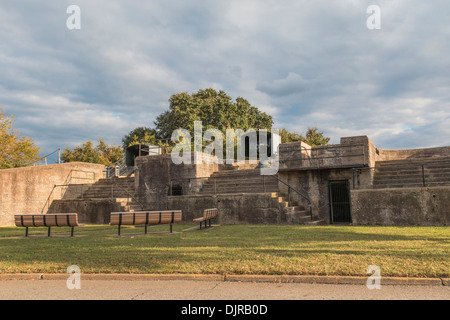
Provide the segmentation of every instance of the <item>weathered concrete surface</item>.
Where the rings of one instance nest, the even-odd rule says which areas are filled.
[[[110,221],[110,212],[123,212],[124,209],[120,202],[106,199],[102,200],[80,200],[82,199],[75,200],[54,200],[50,206],[49,213],[78,213],[78,221],[82,224],[108,224]]]
[[[374,190],[352,190],[351,193],[353,223],[360,225],[390,225],[405,226],[409,225],[432,226],[448,226],[450,223],[450,187],[431,187],[427,188],[380,189]]]
[[[420,159],[427,158],[450,157],[450,147],[437,147],[435,148],[430,148],[408,149],[390,150],[380,149],[376,148],[376,161],[408,160]]]
[[[61,188],[54,185],[81,184],[92,183],[103,177],[104,165],[75,162],[70,163],[51,165],[0,170],[0,226],[9,226],[14,225],[14,214],[33,214],[46,213],[53,199],[62,199],[66,196],[66,192],[71,193],[72,198],[73,189]]]
[[[374,145],[367,136],[356,136],[354,137],[341,137],[340,144],[321,146],[310,146],[302,142],[285,143],[279,145],[279,152],[280,170],[306,169],[309,168],[335,168],[353,166],[375,166],[376,149]]]
[[[196,179],[199,178],[208,178],[213,172],[218,171],[217,157],[203,155],[197,152],[197,157],[203,156],[204,163],[198,164],[194,164],[194,151],[191,154],[191,164],[174,164],[170,155],[138,157],[135,162],[137,168],[136,175],[136,190],[140,200],[145,206],[154,210],[162,210],[167,209],[167,198],[173,189],[181,190],[182,194],[194,193],[199,190],[206,179]]]
[[[280,209],[276,199],[273,198],[270,193],[262,193],[260,194],[225,194],[210,196],[189,195],[187,196],[174,196],[168,197],[168,209],[179,209],[183,210],[183,221],[192,223],[193,219],[202,216],[203,210],[207,208],[218,208],[219,212],[216,222],[222,224],[274,224],[286,222],[286,218]]]
[[[313,214],[323,220],[329,223],[330,219],[329,194],[329,181],[348,181],[350,190],[355,185],[357,189],[362,188],[372,188],[372,174],[371,170],[363,170],[360,172],[344,168],[342,169],[305,170],[286,172],[279,172],[278,177],[285,182],[297,190],[307,195],[313,203]],[[296,193],[291,191],[291,200],[306,207],[309,205],[306,200]],[[289,189],[283,184],[279,182],[279,189],[282,194],[286,195]]]

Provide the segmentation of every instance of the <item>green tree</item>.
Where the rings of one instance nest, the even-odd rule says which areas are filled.
[[[153,145],[156,144],[156,140],[157,132],[155,129],[144,127],[138,127],[131,131],[125,136],[123,137],[122,141],[122,145],[123,149],[125,149],[130,146],[133,145],[141,143],[145,143]]]
[[[295,132],[289,132],[289,131],[285,129],[281,129],[283,130],[280,130],[281,143],[286,143],[293,142],[304,141],[305,138],[299,134]]]
[[[313,127],[315,128],[308,128],[306,135],[305,142],[308,144],[312,146],[317,146],[326,145],[329,143],[330,139],[329,137],[325,137],[323,133],[324,132],[319,132],[317,127]]]
[[[17,131],[13,129],[14,117],[12,116],[5,116],[4,112],[0,108],[0,168],[13,168],[27,166],[32,164],[39,160],[39,155],[40,148],[35,145],[31,138],[21,136]]]
[[[306,132],[305,136],[302,135],[295,132],[290,132],[285,129],[280,130],[281,142],[284,143],[295,142],[302,141],[306,143],[311,146],[316,146],[327,145],[331,138],[324,136],[323,132],[318,131],[317,127],[312,128],[308,128]]]
[[[170,101],[169,110],[164,112],[157,117],[155,123],[158,138],[170,138],[174,130],[181,128],[193,133],[194,129],[194,121],[202,121],[203,126],[203,130],[214,128],[218,129],[225,133],[227,128],[236,129],[241,129],[245,131],[250,128],[257,129],[271,129],[273,124],[272,117],[253,106],[246,99],[239,97],[234,101],[223,91],[219,91],[209,88],[197,92],[191,95],[185,92],[175,94],[170,97]]]
[[[67,148],[62,152],[61,157],[62,162],[82,162],[102,164],[107,166],[111,165],[121,159],[124,155],[124,150],[119,146],[109,146],[103,139],[99,139],[97,146],[94,147],[92,141],[88,141],[80,146],[76,147],[73,149]]]

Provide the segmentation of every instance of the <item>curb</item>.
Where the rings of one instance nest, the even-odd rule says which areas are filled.
[[[315,284],[357,285],[366,285],[368,277],[344,276],[319,276],[297,275],[236,275],[202,274],[81,274],[81,278],[85,280],[105,280],[112,281],[116,280],[129,281],[155,281],[176,280],[199,281],[245,282],[262,283],[292,283]],[[400,285],[433,286],[450,286],[450,278],[416,278],[394,277],[381,277],[381,285]],[[45,274],[31,273],[29,274],[0,274],[0,281],[25,280],[67,280],[70,274]]]
[[[368,277],[346,276],[309,276],[305,275],[293,276],[284,275],[279,276],[259,275],[227,275],[225,281],[250,282],[260,282],[283,283],[294,283],[317,284],[334,284],[357,285],[366,285]],[[444,281],[444,279],[436,278],[418,278],[384,277],[380,278],[381,285],[410,285],[433,286],[450,286],[450,281]]]

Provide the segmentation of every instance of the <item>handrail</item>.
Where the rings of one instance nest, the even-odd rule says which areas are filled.
[[[142,210],[144,210],[144,205],[138,200],[127,190],[126,189],[119,186],[119,189],[124,191],[135,201],[140,205]],[[118,187],[118,185],[115,185],[113,181],[112,187],[113,186],[114,187],[114,186]],[[112,197],[114,197],[114,189],[112,191]]]
[[[47,158],[52,155],[58,152],[58,164],[62,163],[61,162],[61,148],[59,148],[44,156],[40,157],[34,162],[33,161],[33,166],[36,166],[37,164],[38,163],[45,160],[45,165],[47,165]]]
[[[311,220],[313,220],[313,205],[311,200],[308,196],[297,190],[287,183],[279,178],[275,175],[269,175],[288,187],[288,193],[291,190],[298,194],[308,202],[308,205],[310,209],[310,212]],[[190,182],[192,180],[208,179],[213,178],[214,180],[218,177],[211,176],[209,177],[197,177],[184,179]],[[226,175],[227,179],[229,177],[239,177],[243,175],[237,174],[229,174],[231,175]],[[181,179],[172,179],[170,182],[171,186],[173,181],[184,181]],[[260,176],[264,177],[267,175],[262,175]]]
[[[105,169],[105,176],[107,179],[110,178],[109,171],[114,168],[119,167],[119,175],[120,173],[120,169],[124,167],[125,162],[126,158],[124,155],[123,157],[114,163],[109,166],[106,166]]]
[[[83,179],[87,180],[92,179],[94,182],[95,180],[96,173],[93,171],[89,171],[77,169],[71,169],[63,184],[64,185],[54,185],[41,211],[41,214],[43,214],[47,206],[47,210],[50,206],[50,200],[56,187],[61,187],[70,185],[73,178],[72,173],[75,172],[80,172],[93,174],[93,178],[81,177],[76,177],[76,179]],[[83,184],[76,184],[79,185],[85,185]]]
[[[288,193],[292,190],[306,200],[307,200],[310,211],[311,220],[313,220],[313,212],[312,210],[313,206],[312,202],[308,196],[297,190],[290,185],[274,175],[269,175],[276,179],[283,184],[288,187]]]
[[[112,167],[119,163],[122,163],[125,159],[127,157],[124,156],[117,161],[109,166],[106,167]]]

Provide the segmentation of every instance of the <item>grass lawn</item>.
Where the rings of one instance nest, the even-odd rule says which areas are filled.
[[[52,228],[53,238],[46,238],[47,228],[30,228],[30,238],[24,238],[25,228],[0,228],[0,273],[65,273],[70,264],[79,266],[82,273],[165,273],[228,274],[343,275],[367,276],[366,270],[370,264],[380,266],[382,276],[431,277],[450,277],[450,227],[377,227],[331,226],[261,225],[227,225],[201,231],[179,232],[193,225],[174,225],[174,234],[129,235],[143,232],[143,227],[122,227],[122,237],[116,237],[117,228],[97,225],[75,228],[75,238],[59,236],[70,234],[70,228]],[[168,226],[149,227],[149,232],[168,231]]]

